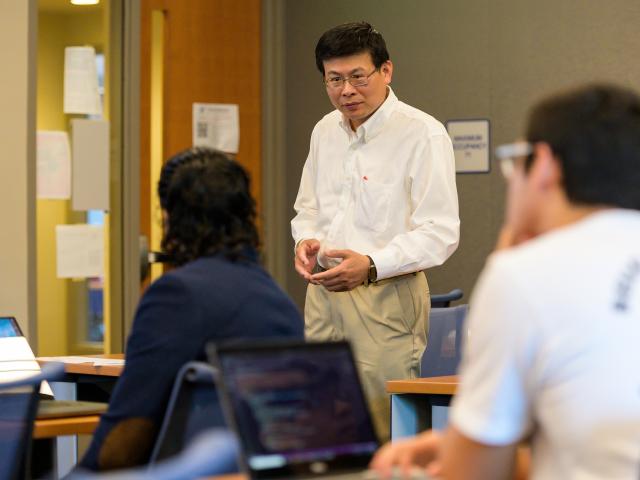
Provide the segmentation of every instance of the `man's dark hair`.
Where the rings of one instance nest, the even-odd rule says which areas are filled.
[[[374,66],[378,69],[389,59],[389,55],[385,41],[381,34],[376,30],[367,22],[354,22],[352,23],[346,23],[335,27],[325,32],[320,38],[315,48],[316,64],[319,71],[324,75],[324,61],[334,58],[349,56],[362,53],[366,51],[370,53]]]
[[[547,142],[562,165],[564,187],[568,198],[574,204],[611,206],[640,210],[640,97],[631,90],[611,85],[592,85],[547,98],[533,108],[530,115],[526,135],[528,142]]]
[[[167,215],[165,231],[162,243],[163,250],[170,258],[171,264],[182,265],[201,257],[222,253],[232,260],[239,259],[248,247],[258,248],[258,236],[255,224],[255,203],[249,191],[249,177],[243,167],[224,153],[212,149],[202,148],[195,148],[181,152],[170,158],[163,167],[158,184],[158,192],[161,206]]]

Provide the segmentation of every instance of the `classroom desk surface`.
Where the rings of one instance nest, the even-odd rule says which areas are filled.
[[[405,380],[394,380],[386,382],[386,391],[391,394],[430,394],[455,395],[459,380],[456,374],[451,376],[430,377]]]
[[[75,416],[43,419],[36,419],[34,426],[33,436],[35,439],[48,438],[65,435],[88,434],[92,434],[99,422],[100,415],[73,415]],[[65,365],[65,373],[73,380],[79,376],[102,377],[117,377],[122,373],[123,365],[95,365],[92,363],[65,363],[63,357],[59,357]],[[87,355],[88,358],[99,358],[120,359],[124,358],[124,354],[112,354],[110,355]],[[54,361],[60,361],[55,357],[48,357],[45,359],[39,358],[38,361],[41,365]],[[75,391],[72,397],[65,399],[72,399],[75,395]]]
[[[60,357],[60,360],[53,360],[57,357],[47,357],[46,359],[38,358],[38,362],[42,365],[52,361],[62,361],[65,365],[65,373],[70,374],[119,377],[124,367],[121,365],[95,365],[91,363],[68,363],[64,362],[64,357]],[[83,355],[83,357],[92,358],[124,359],[124,354],[109,354],[107,355]]]
[[[33,439],[51,438],[65,435],[92,434],[99,423],[100,415],[87,415],[83,416],[68,417],[44,419],[36,419],[33,431]]]
[[[441,428],[447,421],[448,416],[447,407],[451,399],[456,392],[458,385],[459,376],[452,376],[429,377],[406,380],[386,381],[386,391],[391,395],[391,437],[393,441],[403,437],[412,436],[428,428]]]

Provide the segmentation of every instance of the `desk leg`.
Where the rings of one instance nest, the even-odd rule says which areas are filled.
[[[391,394],[391,437],[392,441],[405,437],[413,436],[431,426],[431,404],[427,395],[402,394]]]
[[[55,439],[56,444],[55,448],[56,456],[54,478],[62,478],[70,472],[74,468],[77,463],[77,436],[73,435],[69,436],[60,436]],[[59,400],[77,400],[77,393],[76,384],[71,382],[52,382],[51,387],[54,393],[55,398]]]

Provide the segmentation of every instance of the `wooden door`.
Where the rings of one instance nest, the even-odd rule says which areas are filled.
[[[261,178],[261,0],[143,0],[141,4],[141,185],[141,233],[150,238],[155,235],[157,244],[151,243],[151,248],[158,248],[157,237],[160,214],[153,200],[158,171],[157,159],[164,161],[173,154],[192,146],[192,106],[194,102],[239,104],[240,138],[238,159],[251,174],[252,191],[260,212]]]

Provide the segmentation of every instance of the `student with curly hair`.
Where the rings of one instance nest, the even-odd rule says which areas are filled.
[[[139,303],[126,349],[126,365],[113,393],[108,411],[103,416],[81,466],[93,470],[105,470],[143,464],[148,460],[166,408],[176,373],[188,361],[205,358],[205,346],[208,342],[245,338],[286,337],[303,338],[303,321],[296,307],[258,262],[258,236],[255,225],[255,203],[249,192],[249,178],[242,166],[223,153],[214,150],[198,148],[185,151],[174,156],[164,165],[158,186],[164,226],[163,249],[175,268],[162,276],[149,287]]]

